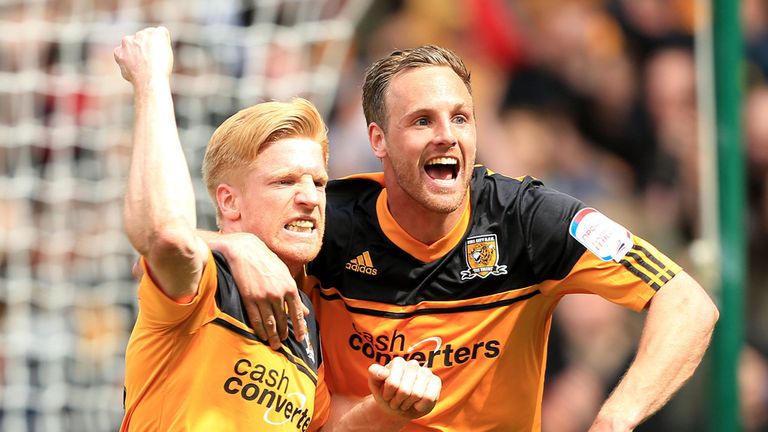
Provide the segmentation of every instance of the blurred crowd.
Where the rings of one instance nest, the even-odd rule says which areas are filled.
[[[698,21],[695,0],[230,0],[177,2],[166,0],[88,0],[10,1],[0,2],[0,430],[114,430],[121,417],[122,356],[135,312],[135,287],[129,272],[134,256],[122,233],[121,206],[130,140],[131,99],[112,59],[112,47],[124,36],[148,24],[168,26],[174,39],[176,62],[173,81],[179,125],[192,173],[199,173],[203,150],[215,126],[237,109],[265,99],[304,95],[319,105],[329,121],[332,178],[381,168],[369,149],[361,104],[362,76],[368,64],[392,50],[431,42],[457,51],[471,68],[478,123],[478,162],[509,176],[531,175],[598,208],[678,261],[709,290],[714,286],[706,271],[712,256],[702,244],[702,204],[716,193],[701,186],[709,171],[701,159],[704,137],[711,129],[700,117],[703,96],[696,87],[701,70],[694,52]],[[742,116],[747,190],[748,281],[745,291],[747,344],[742,356],[739,379],[743,422],[747,431],[768,431],[768,150],[768,1],[742,0],[741,5],[745,57],[739,69],[744,71]],[[584,431],[631,358],[643,318],[592,296],[570,296],[559,304],[553,325],[544,398],[543,427],[546,432]],[[637,430],[707,430],[707,364],[669,406]],[[195,181],[202,224],[212,227],[212,208],[198,176]],[[333,19],[340,10],[365,15],[343,18],[358,23],[355,34]]]
[[[310,98],[328,113],[338,81],[338,66],[351,41],[355,24],[368,1],[264,0],[252,1],[230,0],[6,0],[0,2],[0,431],[117,431],[123,414],[124,351],[136,314],[136,284],[130,273],[136,257],[122,230],[122,206],[130,151],[132,104],[130,86],[121,79],[112,52],[122,38],[150,25],[166,25],[173,36],[175,59],[173,82],[178,125],[196,185],[200,227],[214,228],[214,212],[199,175],[204,149],[216,125],[242,107],[267,99],[282,99],[298,94]]]

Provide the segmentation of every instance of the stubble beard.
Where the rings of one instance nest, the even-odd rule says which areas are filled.
[[[309,243],[303,242],[299,244],[295,244],[292,242],[279,242],[273,246],[275,248],[270,248],[289,268],[296,267],[302,267],[311,261],[316,258],[321,248],[322,242],[320,241]]]
[[[440,214],[449,214],[455,211],[463,204],[471,179],[462,172],[464,178],[460,179],[463,187],[445,192],[432,190],[424,185],[419,175],[413,176],[406,166],[402,166],[399,164],[392,164],[393,170],[399,186],[410,198],[428,211]]]

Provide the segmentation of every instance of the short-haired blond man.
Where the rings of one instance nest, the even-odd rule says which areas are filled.
[[[434,407],[442,382],[427,369],[399,358],[384,367],[372,364],[369,379],[372,394],[360,399],[331,399],[324,382],[318,331],[308,298],[300,295],[308,314],[302,339],[292,337],[273,348],[252,330],[227,258],[211,251],[196,232],[195,197],[175,123],[169,80],[173,62],[169,32],[163,27],[146,29],[124,38],[114,55],[124,78],[133,85],[135,108],[133,148],[124,211],[126,234],[140,255],[143,274],[138,290],[139,314],[126,351],[125,410],[121,431],[294,431],[319,430],[399,430],[410,418],[428,413]],[[301,98],[286,102],[265,102],[242,110],[223,123],[213,135],[205,155],[204,177],[216,207],[221,234],[258,237],[280,260],[297,283],[303,282],[305,264],[319,252],[324,231],[328,149],[325,125],[314,106]],[[428,381],[426,392],[415,395],[412,410],[391,409],[381,391],[382,383],[393,375]],[[237,259],[237,251],[230,251],[229,260]]]

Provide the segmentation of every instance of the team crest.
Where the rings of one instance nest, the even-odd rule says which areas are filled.
[[[497,238],[496,234],[488,234],[479,236],[468,238],[465,247],[465,256],[468,269],[461,271],[461,280],[468,280],[477,277],[485,278],[489,275],[502,275],[507,274],[506,265],[498,265],[498,251]]]

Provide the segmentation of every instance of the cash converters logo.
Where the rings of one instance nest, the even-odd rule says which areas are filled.
[[[312,414],[307,407],[307,396],[298,392],[288,393],[290,386],[290,378],[286,375],[285,370],[279,371],[251,361],[247,359],[239,359],[234,365],[233,369],[234,375],[226,380],[223,387],[228,394],[237,395],[248,401],[252,401],[266,408],[263,419],[267,423],[273,425],[281,425],[289,422],[295,425],[297,430],[306,431],[310,423]]]
[[[500,353],[500,342],[496,340],[478,341],[469,346],[455,346],[450,342],[444,344],[441,338],[436,336],[424,338],[414,342],[408,342],[405,335],[396,330],[390,334],[375,334],[358,330],[353,323],[354,332],[348,339],[348,343],[351,348],[379,364],[385,365],[395,357],[399,356],[407,360],[417,360],[420,365],[432,368],[433,366],[450,367],[478,359],[492,359],[498,357]]]

